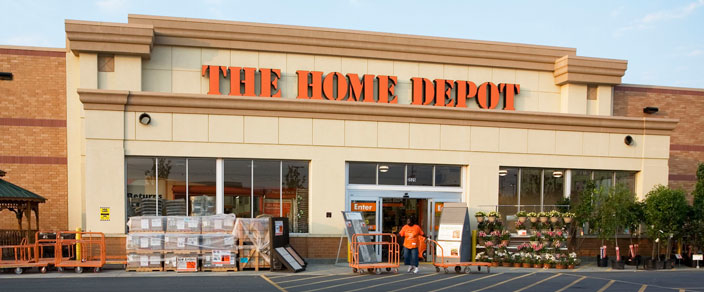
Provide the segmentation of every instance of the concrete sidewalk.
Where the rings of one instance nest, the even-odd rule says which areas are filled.
[[[39,273],[37,269],[29,270],[19,276],[12,272],[4,273],[0,273],[0,279],[19,278],[69,278],[102,277],[167,277],[212,276],[255,276],[264,275],[268,277],[284,276],[289,277],[304,276],[341,275],[353,275],[352,270],[347,263],[329,264],[316,263],[314,264],[309,264],[305,271],[294,274],[286,272],[270,272],[269,270],[257,271],[250,270],[234,272],[196,272],[188,273],[166,272],[126,272],[118,266],[112,267],[107,267],[99,273],[93,273],[92,270],[87,269],[81,274],[76,273],[72,270],[67,270],[63,272],[58,272],[53,269],[44,274]],[[632,266],[628,266],[623,270],[616,270],[609,268],[597,267],[595,262],[586,262],[574,269],[570,270],[523,268],[495,267],[491,267],[491,273],[531,273],[535,272],[546,273],[601,273],[605,272],[624,273],[629,273],[640,272],[651,273],[655,272],[704,271],[704,268],[699,269],[682,266],[669,270],[648,271],[639,269],[637,270]],[[436,273],[435,267],[430,263],[420,263],[420,274],[429,274]],[[481,272],[478,272],[476,267],[472,267],[472,273],[486,273],[486,269],[482,268]],[[401,265],[399,272],[404,273],[407,268]],[[455,274],[454,269],[450,269],[449,274]],[[440,273],[444,274],[442,268]]]

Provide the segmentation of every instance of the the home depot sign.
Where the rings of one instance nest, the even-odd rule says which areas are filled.
[[[301,70],[296,71],[297,79],[297,99],[309,99],[397,104],[399,99],[396,94],[397,76],[379,75],[365,74],[361,77],[357,74],[352,73],[344,74],[337,72],[325,73],[318,71],[308,71]],[[411,105],[429,105],[447,107],[467,107],[467,99],[474,99],[480,109],[495,109],[502,97],[504,110],[515,110],[514,103],[515,95],[520,93],[520,84],[484,82],[478,85],[471,81],[439,79],[432,80],[419,77],[411,77],[412,92]],[[259,69],[247,67],[233,67],[210,65],[202,65],[202,75],[209,78],[209,95],[220,95],[220,75],[230,80],[230,96],[281,97],[282,89],[278,86],[281,78],[281,70],[264,68]],[[259,84],[259,92],[255,91],[255,84]]]

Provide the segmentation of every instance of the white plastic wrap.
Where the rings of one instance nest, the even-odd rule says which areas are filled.
[[[127,224],[130,233],[137,232],[164,232],[164,216],[135,216],[129,218]]]
[[[128,253],[127,258],[127,268],[144,268],[157,269],[162,267],[162,263],[163,259],[161,252],[154,252],[152,253]]]
[[[143,233],[139,232],[137,233],[131,233],[127,235],[126,240],[126,251],[161,251],[164,246],[164,233]]]
[[[166,232],[177,232],[200,233],[201,231],[201,217],[195,216],[166,216]]]
[[[203,250],[232,250],[236,249],[237,241],[235,235],[231,234],[218,234],[215,233],[211,234],[201,234],[201,246]]]
[[[202,264],[203,268],[237,268],[237,251],[227,250],[214,250],[212,251],[204,252],[202,256]]]
[[[181,233],[168,233],[168,232],[164,234],[164,250],[199,250],[201,246],[200,240],[201,234]]]
[[[270,245],[269,222],[270,218],[237,218],[235,225],[235,229],[234,233],[238,240],[245,244],[239,246],[239,254],[240,262],[251,268],[257,265],[253,262],[258,260],[258,266],[269,265],[270,263]]]
[[[201,219],[201,229],[203,233],[217,232],[228,233],[232,233],[234,226],[236,218],[234,214],[220,214],[222,215],[202,216]]]

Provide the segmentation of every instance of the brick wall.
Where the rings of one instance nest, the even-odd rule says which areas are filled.
[[[290,240],[291,245],[305,258],[329,259],[333,259],[336,257],[340,241],[340,237],[291,237]],[[347,239],[346,236],[343,240],[343,244],[340,250],[340,256],[341,260],[346,261],[347,255]]]
[[[704,162],[704,134],[704,113],[704,90],[696,89],[652,87],[632,85],[615,86],[614,93],[614,116],[641,117],[664,118],[679,119],[679,123],[672,134],[670,144],[669,175],[669,183],[671,187],[684,189],[688,194],[694,189],[696,168],[698,164]],[[659,111],[655,114],[643,114],[643,108],[649,106],[659,107]]]
[[[65,55],[63,51],[5,47],[0,47],[0,72],[9,72],[13,74],[13,80],[0,80],[0,156],[0,169],[7,172],[4,179],[40,195],[47,199],[45,203],[39,205],[40,229],[51,230],[68,229],[66,146],[66,92]],[[17,229],[17,221],[12,211],[0,211],[0,229]]]

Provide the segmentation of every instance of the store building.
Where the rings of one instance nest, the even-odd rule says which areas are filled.
[[[627,61],[576,56],[576,49],[555,47],[316,28],[136,15],[130,15],[126,24],[66,20],[66,113],[68,185],[68,226],[108,233],[113,246],[124,246],[125,222],[132,215],[233,213],[242,218],[267,214],[290,217],[294,245],[305,257],[334,258],[343,231],[340,210],[363,210],[371,227],[378,231],[393,231],[406,216],[416,216],[431,235],[444,202],[466,202],[472,211],[497,209],[508,215],[518,209],[549,210],[563,198],[575,195],[587,180],[597,180],[601,185],[625,184],[641,197],[655,185],[669,183],[668,162],[679,116],[662,105],[659,115],[638,114],[649,101],[632,102],[643,95],[624,96],[630,89],[646,87],[620,85]],[[697,141],[687,140],[681,145],[697,145]]]

